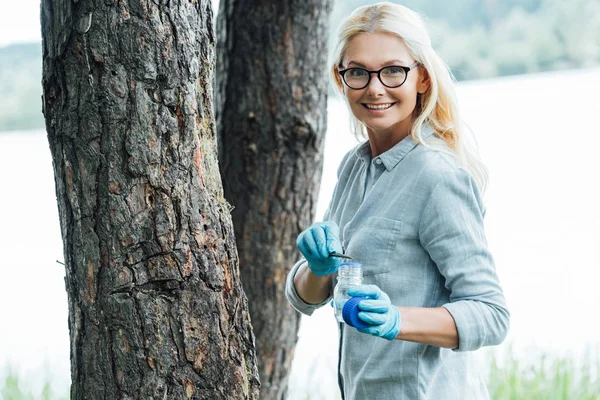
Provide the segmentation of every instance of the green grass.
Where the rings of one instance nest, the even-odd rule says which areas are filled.
[[[69,398],[68,394],[64,394],[60,395],[55,392],[49,379],[46,379],[40,391],[36,393],[32,391],[28,382],[23,382],[10,366],[6,368],[5,373],[1,375],[0,386],[0,400],[68,400]]]
[[[492,400],[600,400],[600,360],[598,352],[589,351],[582,361],[569,356],[558,357],[545,354],[540,354],[530,358],[534,361],[528,362],[516,358],[514,350],[510,349],[502,359],[491,352],[487,383]],[[15,372],[9,368],[0,382],[0,400],[68,400],[68,394],[57,395],[50,381],[46,380],[40,393],[32,393],[26,382],[22,382]],[[310,400],[311,395],[307,393],[305,397]]]
[[[503,360],[492,357],[488,381],[488,388],[491,398],[496,400],[600,400],[600,359],[597,352],[589,351],[582,361],[568,356],[556,357],[544,354],[537,356],[533,362],[525,362],[516,358],[513,351],[509,351]]]

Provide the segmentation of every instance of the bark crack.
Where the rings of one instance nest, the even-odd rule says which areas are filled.
[[[109,328],[108,330],[107,339],[108,343],[107,354],[110,361],[111,370],[112,374],[112,381],[116,384],[118,392],[123,390],[117,378],[117,368],[115,358],[113,353],[114,347],[113,334],[113,330]]]
[[[136,314],[139,319],[139,326],[141,333],[142,338],[141,343],[142,351],[145,363],[147,364],[149,356],[148,341],[150,341],[146,338],[145,319],[143,318],[143,314],[141,310],[141,305],[138,296],[140,295],[136,293],[136,295],[132,297],[133,301],[133,307],[135,310]]]
[[[165,252],[162,252],[153,254],[146,257],[141,260],[136,262],[132,264],[130,264],[126,262],[124,264],[129,267],[133,267],[140,264],[145,263],[150,260],[154,258],[163,257],[169,255],[173,255],[173,251],[169,251]]]
[[[187,362],[185,355],[185,350],[184,339],[180,321],[178,316],[173,313],[172,307],[169,307],[169,312],[171,316],[171,322],[169,325],[173,341],[177,350],[178,360],[180,363],[183,359]],[[174,328],[173,324],[176,324],[175,329]]]

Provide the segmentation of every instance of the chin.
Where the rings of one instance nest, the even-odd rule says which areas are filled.
[[[386,130],[391,128],[397,120],[388,119],[384,120],[380,120],[364,119],[366,120],[362,120],[363,124],[368,128],[374,130]]]

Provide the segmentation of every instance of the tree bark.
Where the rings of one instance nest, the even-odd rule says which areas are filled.
[[[287,380],[297,336],[299,316],[289,305],[284,297],[285,278],[292,264],[300,256],[295,245],[296,236],[313,222],[322,168],[322,156],[326,126],[327,88],[326,67],[328,20],[332,6],[332,0],[280,0],[276,1],[246,0],[221,0],[218,24],[216,112],[219,141],[219,160],[222,169],[225,197],[235,207],[232,213],[239,253],[243,286],[249,300],[258,356],[262,399],[281,399],[285,394]]]
[[[254,399],[258,397],[258,374],[246,298],[241,286],[235,240],[228,205],[223,196],[217,158],[212,103],[212,88],[215,43],[210,0],[151,1],[147,0],[42,0],[43,72],[43,105],[50,148],[52,153],[66,269],[71,347],[72,399]]]

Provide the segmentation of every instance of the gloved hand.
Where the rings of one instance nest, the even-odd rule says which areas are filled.
[[[296,242],[298,248],[307,260],[310,269],[316,276],[324,276],[336,272],[342,261],[342,258],[329,256],[329,254],[335,252],[340,254],[343,252],[341,243],[339,239],[339,226],[333,221],[327,221],[314,224],[299,235]]]
[[[348,289],[348,294],[353,297],[360,296],[367,297],[367,300],[363,300],[358,303],[358,307],[361,311],[357,314],[359,319],[370,325],[368,328],[358,329],[361,333],[365,333],[391,340],[395,339],[401,328],[401,317],[398,308],[391,303],[389,296],[385,293],[376,285],[358,285]]]

